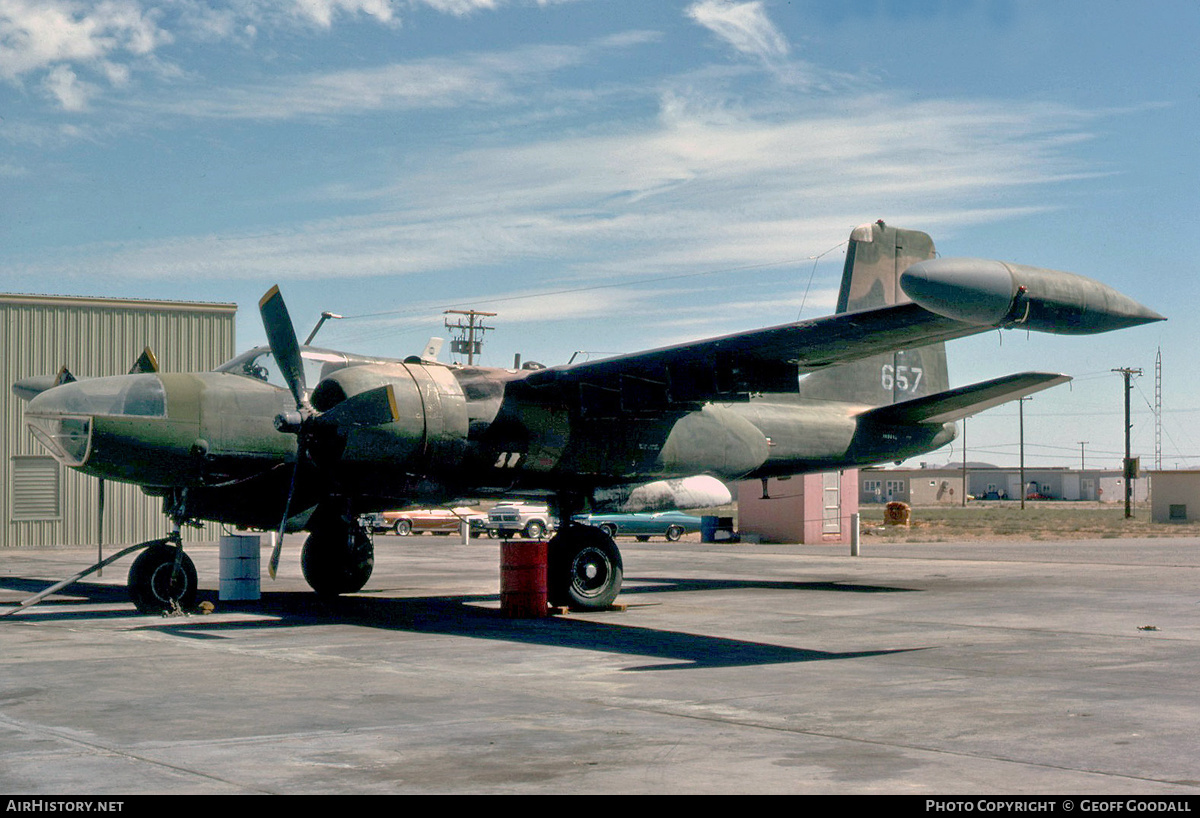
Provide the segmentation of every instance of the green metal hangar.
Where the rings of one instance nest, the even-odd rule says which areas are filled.
[[[0,370],[3,374],[0,406],[0,547],[77,545],[130,544],[163,536],[169,530],[158,499],[147,496],[136,486],[107,482],[101,491],[100,481],[64,468],[45,451],[25,425],[22,401],[12,392],[12,383],[23,377],[53,375],[64,365],[78,379],[126,373],[148,345],[153,351],[162,372],[207,371],[235,355],[235,304],[142,300],[0,293]],[[185,539],[215,541],[219,531],[184,529]]]

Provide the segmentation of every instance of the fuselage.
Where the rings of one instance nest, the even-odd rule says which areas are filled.
[[[301,458],[292,510],[310,509],[329,497],[350,498],[358,513],[416,502],[444,502],[460,497],[569,491],[586,496],[600,488],[702,474],[730,480],[836,469],[903,458],[938,448],[954,438],[953,423],[865,429],[860,404],[770,394],[742,402],[686,406],[670,411],[586,411],[570,395],[528,388],[523,382],[525,371],[451,366],[414,359],[406,361],[357,358],[330,351],[305,348],[305,365],[314,367],[313,407],[320,413],[365,390],[389,384],[396,395],[397,418],[389,423],[348,428],[338,439]],[[270,350],[257,348],[211,372],[140,374],[87,380],[48,389],[29,403],[26,414],[31,429],[64,464],[93,476],[138,484],[154,494],[186,494],[188,516],[259,527],[278,526],[297,463],[297,436],[276,429],[276,418],[294,408],[292,395],[274,372]]]

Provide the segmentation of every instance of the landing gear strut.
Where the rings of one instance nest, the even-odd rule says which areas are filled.
[[[618,548],[606,532],[596,527],[570,523],[565,526],[549,541],[548,588],[549,601],[552,605],[569,607],[578,610],[598,610],[608,608],[617,597],[623,581],[623,564]]]

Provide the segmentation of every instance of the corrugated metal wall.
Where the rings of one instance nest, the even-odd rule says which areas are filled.
[[[57,519],[14,519],[13,468],[14,458],[48,455],[25,426],[22,401],[11,392],[12,382],[23,377],[52,374],[65,364],[76,377],[94,377],[126,373],[146,346],[152,347],[163,372],[208,371],[234,355],[236,305],[0,294],[0,370],[3,374],[0,411],[3,422],[0,457],[0,547],[96,544],[100,526],[98,511],[99,481],[60,466],[61,516]],[[130,544],[162,536],[169,530],[158,498],[147,497],[135,486],[108,482],[105,487],[103,531],[105,544]],[[185,540],[215,541],[219,533],[211,525],[203,531],[184,529]]]

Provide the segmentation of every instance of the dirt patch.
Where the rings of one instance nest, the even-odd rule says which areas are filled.
[[[1132,519],[1125,519],[1123,504],[1028,502],[1023,510],[1018,501],[971,502],[967,507],[916,507],[911,509],[909,526],[884,525],[884,507],[866,506],[861,508],[862,536],[912,542],[1034,540],[1087,540],[1113,538],[1175,538],[1200,537],[1200,524],[1165,524],[1151,522],[1149,505],[1134,506]]]

